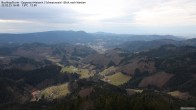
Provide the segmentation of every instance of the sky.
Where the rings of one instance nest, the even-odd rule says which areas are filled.
[[[105,32],[121,34],[147,34],[172,35],[183,36],[189,38],[196,37],[196,0],[77,0],[80,1],[87,2],[84,4],[63,4],[59,5],[45,4],[39,5],[36,7],[4,7],[0,6],[0,33],[22,33],[35,32],[57,30],[72,30],[77,31],[82,30],[90,33],[99,32]],[[0,0],[0,2],[5,1],[16,1],[21,2],[22,0],[4,0]],[[46,0],[48,1],[53,1],[57,2],[60,0]],[[36,1],[34,0],[24,0],[22,1]],[[76,0],[69,0],[70,3]],[[45,1],[45,0],[35,0],[37,1]]]

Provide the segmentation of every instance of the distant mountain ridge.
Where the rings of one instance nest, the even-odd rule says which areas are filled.
[[[160,39],[149,41],[128,41],[124,43],[123,43],[118,46],[117,47],[127,51],[134,52],[138,52],[151,49],[154,48],[156,48],[164,45],[168,45],[183,46],[196,46],[196,38],[191,39],[178,41],[171,39]]]
[[[67,42],[74,43],[79,41],[82,42],[89,42],[87,41],[92,40],[90,36],[90,35],[85,32],[81,31],[50,31],[46,32],[40,32],[34,33],[18,34],[0,34],[0,42],[3,43],[31,43],[35,42],[46,43],[56,43]]]
[[[167,39],[180,40],[184,40],[181,38],[179,38],[175,36],[169,35],[140,35],[122,34],[116,34],[100,32],[94,33],[87,33],[83,31],[48,31],[46,32],[37,32],[33,33],[17,34],[0,34],[0,43],[34,43],[34,42],[51,44],[52,43],[59,43],[66,42],[75,44],[78,43],[82,43],[86,44],[89,43],[93,43],[99,41],[107,42],[109,44],[107,45],[112,45],[122,43],[126,41],[142,41],[140,40],[148,41],[160,39]]]

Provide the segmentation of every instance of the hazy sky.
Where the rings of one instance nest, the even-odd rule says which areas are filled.
[[[38,5],[38,7],[30,7],[10,8],[0,7],[0,33],[9,33],[32,32],[42,31],[57,30],[83,30],[87,32],[100,32],[98,31],[114,33],[137,34],[168,34],[184,36],[192,37],[196,37],[196,0],[77,0],[86,2],[86,4],[79,4],[49,5]],[[1,1],[14,1],[12,0],[0,0]],[[57,0],[45,0],[48,1],[59,1]],[[34,0],[23,0],[25,1],[36,1]],[[21,2],[22,0],[14,0]],[[43,0],[35,0],[38,1],[45,1]],[[75,1],[71,0],[69,1]]]

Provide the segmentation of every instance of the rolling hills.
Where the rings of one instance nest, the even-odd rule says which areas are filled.
[[[0,34],[0,105],[0,109],[5,110],[22,110],[20,109],[37,110],[97,110],[101,109],[106,110],[139,110],[143,108],[147,109],[172,110],[177,110],[182,106],[187,106],[196,107],[196,55],[195,39],[190,39],[186,40],[167,35],[166,36],[152,35],[124,35],[101,33],[88,33],[81,31],[76,32],[72,31],[52,31],[50,32],[44,32],[24,34]],[[98,51],[101,47],[104,51]]]

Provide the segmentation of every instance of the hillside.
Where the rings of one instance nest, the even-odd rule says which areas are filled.
[[[194,45],[195,40],[193,39],[179,41],[172,39],[159,39],[161,36],[152,36],[145,40],[136,41],[132,41],[132,44],[126,43],[126,46],[122,48],[117,48],[113,44],[117,45],[130,37],[129,35],[123,35],[125,38],[118,42],[118,37],[114,39],[106,46],[102,41],[108,36],[109,36],[105,42],[110,41],[110,37],[117,35],[115,34],[106,34],[98,33],[90,34],[83,32],[70,32],[73,37],[73,42],[67,43],[63,41],[67,39],[60,38],[63,43],[57,43],[56,41],[53,43],[36,43],[24,41],[12,43],[2,43],[0,46],[0,98],[0,109],[5,110],[19,110],[24,109],[31,110],[72,110],[95,110],[99,109],[112,110],[114,109],[121,110],[131,109],[136,110],[143,108],[149,109],[170,110],[177,110],[182,106],[196,106],[195,102],[196,98],[196,73],[196,63],[195,65],[196,48]],[[89,37],[95,37],[94,46],[90,40],[80,41],[77,33]],[[32,37],[36,35],[40,37],[46,36],[50,36],[56,35],[56,32],[49,32],[49,35],[44,32],[42,33],[32,34],[23,34]],[[93,48],[101,42],[102,42],[101,46],[99,45],[104,51],[100,52],[98,48]],[[65,34],[68,36],[67,32],[60,32],[59,37],[63,36],[60,34]],[[97,40],[100,36],[103,40]],[[142,39],[147,36],[141,36]],[[16,39],[22,35],[19,35]]]
[[[126,94],[126,91],[118,87],[110,85],[101,81],[97,81],[95,82],[91,80],[83,80],[85,79],[76,81],[69,83],[70,89],[72,91],[74,91],[72,93],[62,99],[58,100],[55,100],[51,102],[47,102],[43,100],[40,99],[40,101],[32,103],[27,103],[22,106],[18,109],[19,105],[16,104],[11,107],[16,109],[14,110],[24,109],[35,110],[33,109],[40,110],[44,109],[49,110],[74,110],[97,110],[101,109],[106,110],[130,110],[128,109],[135,110],[139,110],[144,108],[146,109],[173,110],[177,110],[182,106],[194,106],[195,102],[195,100],[189,100],[187,101],[175,98],[170,96],[170,95],[162,93],[157,93],[150,91],[143,91],[142,93],[136,94],[130,96]],[[12,108],[8,107],[4,110],[9,110]],[[30,108],[28,107],[31,106]]]

